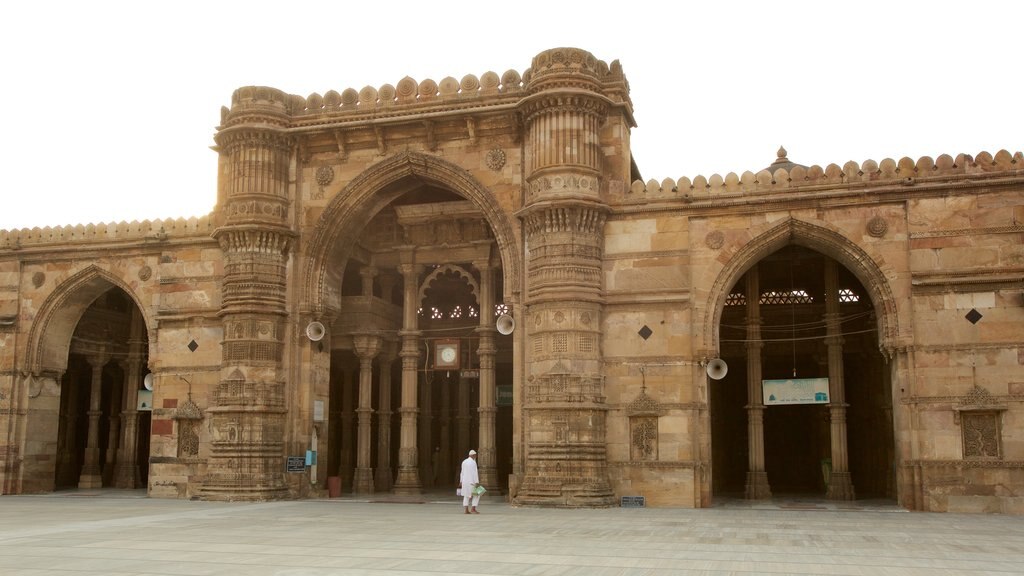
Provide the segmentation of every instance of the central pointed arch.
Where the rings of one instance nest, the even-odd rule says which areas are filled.
[[[851,271],[866,289],[878,316],[879,345],[884,351],[898,348],[899,333],[898,310],[892,289],[881,267],[864,249],[847,238],[838,230],[821,221],[812,222],[790,217],[772,224],[764,232],[752,234],[750,240],[738,248],[718,274],[710,291],[710,300],[704,312],[703,325],[704,344],[707,349],[717,349],[719,345],[719,325],[729,290],[748,269],[770,254],[789,244],[801,245],[831,257]]]
[[[305,275],[305,299],[314,311],[323,311],[328,305],[323,301],[330,291],[329,262],[339,256],[346,256],[355,244],[364,224],[383,208],[413,187],[426,184],[445,188],[471,201],[484,215],[494,234],[504,271],[504,294],[511,294],[519,284],[522,267],[521,258],[517,249],[515,227],[492,193],[463,168],[440,158],[416,152],[404,152],[373,165],[354,179],[331,201],[318,221],[311,242]]]

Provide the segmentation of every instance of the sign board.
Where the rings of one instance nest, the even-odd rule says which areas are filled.
[[[306,465],[306,456],[289,456],[287,459],[287,472],[291,473],[304,472]]]
[[[513,390],[512,385],[498,385],[497,389],[496,406],[513,406]]]
[[[466,379],[475,379],[479,378],[479,370],[473,369],[469,370],[462,370],[460,373],[460,377]]]
[[[623,508],[641,508],[645,507],[645,496],[622,496],[621,499],[620,506]]]
[[[314,422],[324,422],[324,402],[321,400],[314,400],[313,416]]]
[[[828,378],[808,378],[804,379],[762,380],[763,401],[766,406],[777,405],[810,404],[825,404],[829,403],[828,386]]]
[[[153,393],[151,390],[138,390],[137,409],[139,411],[152,411]]]

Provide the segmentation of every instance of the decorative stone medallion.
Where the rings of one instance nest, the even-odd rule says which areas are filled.
[[[328,166],[320,166],[316,171],[315,176],[317,183],[321,186],[325,186],[331,183],[335,175],[332,167]]]
[[[494,171],[498,171],[502,169],[506,162],[506,156],[503,150],[496,148],[487,152],[485,160],[487,167]]]
[[[138,278],[142,281],[146,281],[150,279],[152,275],[152,270],[150,266],[144,265],[139,269],[138,274]]]
[[[708,233],[705,238],[705,243],[707,247],[716,250],[721,248],[724,244],[724,233],[718,230],[715,230]]]
[[[42,271],[38,271],[33,274],[32,279],[33,286],[36,288],[40,288],[45,281],[46,277],[45,273],[41,272]]]
[[[868,221],[867,226],[867,230],[870,236],[880,238],[886,234],[888,226],[886,220],[879,216],[875,216]]]
[[[555,322],[559,324],[563,322],[565,320],[565,316],[563,312],[559,311],[555,313],[554,318]]]

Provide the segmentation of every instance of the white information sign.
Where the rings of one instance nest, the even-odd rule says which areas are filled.
[[[807,378],[799,379],[762,380],[763,401],[766,406],[775,405],[806,404],[825,404],[829,403],[828,386],[828,378]]]

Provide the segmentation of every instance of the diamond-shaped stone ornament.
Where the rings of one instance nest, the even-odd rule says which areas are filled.
[[[646,341],[654,332],[645,324],[637,333]]]

